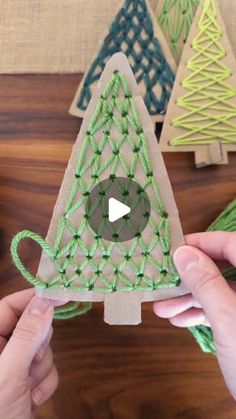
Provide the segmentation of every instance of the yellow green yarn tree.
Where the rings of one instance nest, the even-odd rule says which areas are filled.
[[[172,98],[172,103],[169,108],[161,142],[165,151],[195,151],[198,155],[195,160],[198,166],[214,163],[222,164],[227,162],[227,152],[236,150],[236,79],[235,75],[236,65],[216,0],[202,0],[185,49],[177,76]],[[169,125],[168,138],[166,129]]]

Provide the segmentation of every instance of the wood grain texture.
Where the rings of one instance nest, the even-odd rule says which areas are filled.
[[[207,419],[232,419],[236,417],[236,406],[225,386],[214,357],[202,353],[187,330],[174,328],[166,321],[155,318],[151,304],[143,304],[143,324],[137,327],[110,327],[103,322],[103,306],[98,305],[86,316],[72,320],[54,322],[55,333],[52,344],[60,376],[60,386],[54,397],[38,411],[37,419]],[[0,76],[0,275],[0,297],[21,289],[26,288],[27,284],[16,271],[10,260],[9,249],[12,236],[20,230],[28,228],[45,236],[50,218],[70,152],[80,126],[80,120],[69,116],[68,109],[80,78],[78,75],[56,76],[30,76]],[[236,195],[236,181],[235,176],[236,154],[230,156],[230,165],[220,167],[211,167],[199,170],[195,170],[193,154],[165,154],[165,159],[178,206],[183,227],[185,233],[205,230],[209,224]],[[26,263],[35,272],[39,258],[39,249],[28,242],[24,249]]]

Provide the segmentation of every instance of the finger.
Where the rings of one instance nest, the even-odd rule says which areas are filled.
[[[184,312],[190,308],[194,307],[195,308],[202,308],[201,304],[194,298],[192,294],[187,294],[187,295],[167,300],[155,302],[153,305],[153,310],[156,315],[162,318],[169,318],[177,315]],[[228,281],[228,284],[233,291],[236,292],[236,282],[234,281]]]
[[[193,246],[199,248],[203,252],[213,259],[218,260],[225,260],[229,262],[234,266],[236,266],[236,251],[235,253],[236,245],[236,232],[206,232],[204,233],[200,233],[188,235],[185,238],[187,245]]]
[[[39,349],[34,358],[33,362],[40,362],[44,357],[46,353],[52,337],[53,333],[53,327],[51,326],[48,334],[45,340]]]
[[[227,281],[231,289],[235,292],[236,292],[236,281],[229,280],[231,281]]]
[[[196,300],[200,303],[208,318],[210,323],[214,326],[218,328],[220,322],[223,329],[224,325],[228,329],[229,323],[235,314],[235,306],[236,300],[234,292],[231,289],[212,260],[200,250],[190,246],[182,246],[175,251],[174,256],[174,263],[183,281],[192,293]]]
[[[52,323],[53,315],[53,308],[48,300],[34,296],[25,310],[18,322],[14,330],[12,335],[4,349],[1,356],[3,368],[5,367],[4,372],[9,375],[12,374],[17,379],[21,379],[27,377],[29,368],[30,368],[32,361],[39,349],[47,337]]]
[[[170,323],[178,327],[192,327],[202,325],[210,327],[210,324],[206,316],[206,315],[202,309],[192,308],[183,313],[176,315],[169,319]]]
[[[52,395],[53,395],[57,388],[59,380],[58,373],[56,368],[54,364],[48,375],[38,386],[34,388],[31,394],[32,399],[32,403],[34,407],[38,407],[49,399],[50,399]]]
[[[200,308],[200,304],[195,300],[192,294],[187,294],[187,295],[172,299],[163,301],[155,302],[153,306],[154,313],[160,317],[165,318],[169,318],[177,315],[187,310],[192,307],[195,307]]]
[[[0,356],[7,343],[7,339],[3,337],[0,336]]]
[[[6,337],[11,334],[19,318],[34,295],[34,288],[17,292],[3,298],[0,302],[0,320],[1,318],[0,327],[0,335]]]
[[[68,299],[60,300],[54,300],[50,299],[50,303],[55,307],[56,307],[67,304],[70,300],[71,299],[66,298]]]
[[[46,378],[52,367],[53,363],[53,355],[52,350],[49,345],[43,359],[38,363],[31,366],[28,381],[31,388],[32,389],[35,387],[42,381]]]

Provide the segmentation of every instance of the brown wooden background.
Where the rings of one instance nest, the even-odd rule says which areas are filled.
[[[103,322],[103,306],[98,304],[87,316],[71,320],[54,322],[55,333],[52,344],[60,376],[60,386],[54,397],[38,411],[37,419],[203,419],[232,419],[236,417],[236,406],[225,386],[214,357],[202,353],[188,331],[175,328],[166,321],[157,319],[152,312],[152,304],[144,304],[143,309],[143,324],[137,327],[110,327]],[[28,286],[16,271],[10,260],[9,249],[12,236],[21,229],[30,229],[45,236],[53,207],[72,146],[80,127],[80,120],[68,115],[68,109],[80,79],[79,75],[56,76],[50,75],[40,76],[0,76],[0,271],[0,297]],[[179,210],[184,233],[203,231],[236,195],[236,154],[230,156],[230,165],[195,170],[193,154],[164,155]],[[39,255],[38,248],[25,246],[26,261],[32,270],[36,269]]]

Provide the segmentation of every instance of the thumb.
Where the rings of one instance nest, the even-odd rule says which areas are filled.
[[[215,263],[206,255],[198,249],[190,246],[182,246],[176,250],[173,257],[176,268],[185,284],[202,307],[205,312],[212,327],[215,328],[222,327],[222,323],[228,325],[231,321],[233,314],[235,317],[235,295],[228,285]]]
[[[35,356],[42,344],[45,340],[49,332],[53,317],[53,306],[51,305],[49,300],[34,296],[20,318],[14,330],[12,335],[4,349],[1,355],[1,360],[3,363],[3,368],[7,369],[7,374],[11,373],[18,378],[28,376],[28,371]]]

